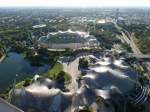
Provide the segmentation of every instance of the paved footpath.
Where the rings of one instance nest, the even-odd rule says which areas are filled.
[[[25,112],[23,111],[11,104],[1,98],[0,99],[0,112]]]

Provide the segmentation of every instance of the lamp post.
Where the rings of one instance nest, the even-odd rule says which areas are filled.
[[[13,85],[14,90],[15,88],[15,87],[17,80],[18,74],[16,74],[15,77]]]
[[[17,81],[18,74],[16,74],[13,82],[13,86],[12,90],[10,94],[9,101],[12,102],[12,96],[13,96],[16,85],[16,81]]]

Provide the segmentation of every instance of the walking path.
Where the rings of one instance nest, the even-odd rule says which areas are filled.
[[[78,88],[78,84],[76,80],[81,72],[79,71],[78,66],[79,62],[79,58],[75,59],[73,62],[67,63],[63,63],[63,70],[67,73],[71,75],[72,81],[70,85],[68,86],[69,90],[73,91],[71,92],[76,92]]]
[[[0,99],[0,112],[25,112],[19,109],[13,105],[9,103],[1,98]]]
[[[0,64],[6,57],[6,55],[3,55],[0,59]]]

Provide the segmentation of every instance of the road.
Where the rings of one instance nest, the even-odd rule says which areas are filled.
[[[133,32],[130,36],[129,34],[130,41],[131,39],[130,45],[134,53],[141,55],[142,53],[136,45],[135,41],[134,43],[135,36]]]
[[[143,58],[150,59],[150,55],[146,55],[142,54],[142,53],[136,45],[135,40],[134,42],[135,37],[135,34],[133,33],[130,34],[129,32],[117,25],[117,23],[114,23],[115,27],[122,33],[122,36],[125,42],[129,45],[130,45],[131,48],[133,52],[134,53],[129,55],[128,53],[128,56],[132,56],[138,58]],[[138,98],[134,99],[134,100],[136,104],[140,103],[144,103],[147,99],[148,95],[147,94],[149,93],[148,88],[143,87],[143,89],[140,95],[141,96],[135,96]]]
[[[142,54],[138,47],[136,45],[134,41],[135,36],[134,33],[130,34],[129,32],[117,25],[117,23],[114,23],[115,27],[122,33],[122,36],[125,42],[129,45],[130,45],[130,46],[132,50],[135,54],[140,54],[141,55]]]

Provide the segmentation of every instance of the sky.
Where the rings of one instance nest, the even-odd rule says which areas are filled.
[[[106,7],[109,6],[113,7],[117,6],[118,8],[118,6],[133,7],[131,6],[138,7],[150,7],[150,0],[0,0],[0,7],[23,7],[21,6],[26,7],[26,6],[29,7],[39,7],[37,6],[46,7],[104,7],[102,6]]]

